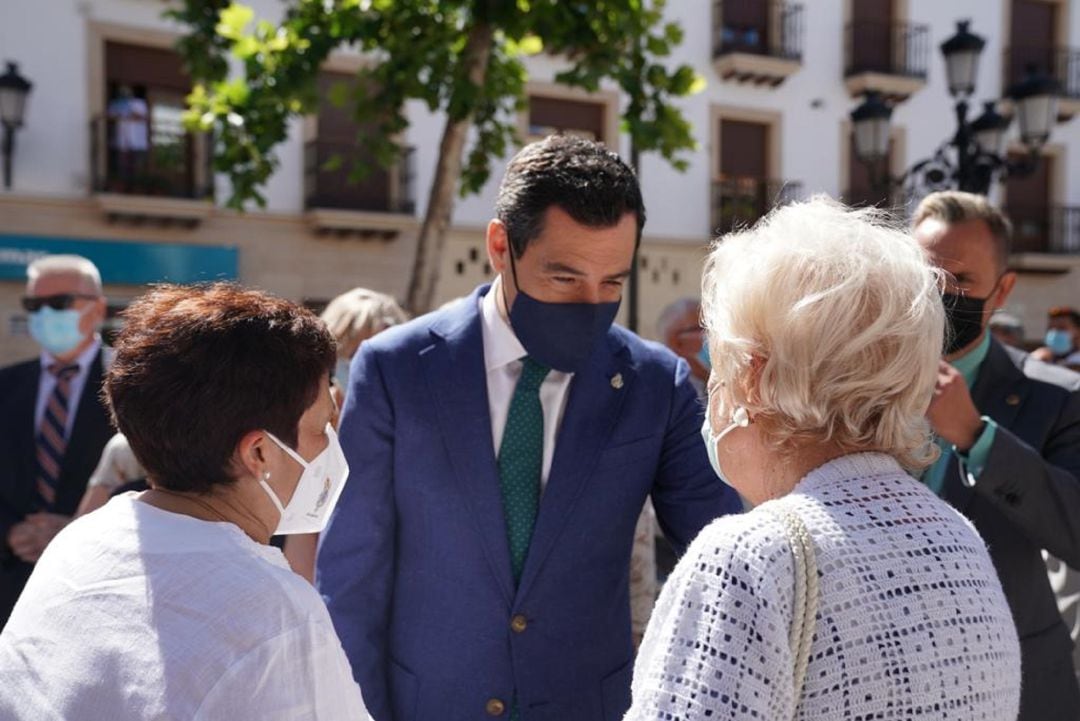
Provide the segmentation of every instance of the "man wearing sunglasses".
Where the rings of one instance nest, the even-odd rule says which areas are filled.
[[[103,373],[102,345],[98,332],[105,319],[106,307],[98,269],[85,257],[56,255],[37,260],[27,268],[28,284],[22,306],[29,316],[30,334],[42,349],[38,358],[0,369],[0,628],[4,625],[32,569],[45,547],[72,517],[85,490],[86,484],[113,430],[100,396]]]

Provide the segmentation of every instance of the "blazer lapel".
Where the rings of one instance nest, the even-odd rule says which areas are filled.
[[[980,414],[992,418],[1002,429],[1011,427],[1021,406],[1026,400],[1028,389],[1023,373],[1012,361],[1008,353],[996,340],[992,340],[991,345],[972,390],[972,398]],[[942,496],[961,512],[965,512],[974,497],[975,490],[962,481],[960,462],[954,458],[947,473]]]
[[[437,337],[436,343],[421,355],[446,448],[478,530],[487,557],[508,605],[513,603],[514,588],[498,473],[493,445],[484,358],[482,329],[478,306],[481,289],[466,300],[462,311],[432,331]]]
[[[546,558],[563,529],[580,494],[619,419],[625,398],[632,392],[636,373],[624,344],[613,335],[608,335],[608,342],[586,369],[574,374],[561,427],[557,436],[555,451],[546,487],[541,498],[538,515],[519,587],[519,597],[524,597],[540,571]]]

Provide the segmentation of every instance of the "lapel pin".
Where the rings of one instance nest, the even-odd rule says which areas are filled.
[[[1015,394],[1011,394],[1006,397],[1005,401],[1007,405],[1011,406],[1015,406],[1019,405],[1020,401],[1019,395]]]
[[[616,373],[611,379],[610,381],[612,388],[617,390],[622,388],[624,384],[623,378],[621,373]]]

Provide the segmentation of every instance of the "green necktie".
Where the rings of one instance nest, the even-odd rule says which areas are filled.
[[[521,376],[517,382],[510,406],[498,457],[498,467],[515,586],[519,582],[530,542],[538,510],[543,454],[544,421],[539,389],[550,370],[525,356]]]

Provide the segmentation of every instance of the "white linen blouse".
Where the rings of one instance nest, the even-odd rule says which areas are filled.
[[[47,546],[0,637],[0,718],[79,721],[168,719],[220,721],[224,719],[365,721],[369,717],[322,598],[305,580],[290,570],[280,550],[254,542],[232,523],[208,522],[158,509],[126,493],[69,525]]]
[[[626,721],[724,719],[902,720],[957,719],[1016,721],[1020,695],[1020,650],[1012,616],[985,545],[967,520],[885,455],[861,454],[842,457],[810,473],[790,494],[741,515],[720,518],[701,532],[665,586],[649,624],[635,667],[632,705]],[[789,631],[793,618],[794,558],[775,508],[797,513],[808,529],[815,546],[820,587],[820,602],[803,694],[795,699]]]

